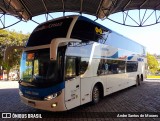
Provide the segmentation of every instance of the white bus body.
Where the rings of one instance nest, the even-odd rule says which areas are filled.
[[[145,67],[146,61],[145,54],[145,48],[141,45],[118,34],[88,19],[81,16],[70,16],[61,18],[39,25],[33,32],[27,43],[22,55],[21,64],[21,78],[19,86],[21,100],[26,104],[35,108],[44,110],[55,111],[65,111],[92,101],[93,103],[97,103],[101,97],[105,96],[118,91],[134,85],[140,85],[141,81],[145,78]],[[43,38],[43,33],[45,34],[58,31],[62,32],[63,26],[67,28],[64,29],[64,36],[62,35],[52,37],[51,35],[45,36]],[[84,26],[80,26],[83,22],[89,24],[87,23],[91,23],[90,27],[94,29],[88,30],[91,28]],[[82,31],[84,27],[86,27],[86,31],[91,33],[86,33]],[[76,29],[76,23],[80,24],[79,27],[80,28]],[[50,39],[46,40],[45,41],[45,37]],[[128,41],[130,44],[126,45]]]

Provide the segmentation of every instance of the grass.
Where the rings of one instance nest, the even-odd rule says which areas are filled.
[[[152,75],[147,75],[147,79],[160,79],[160,76]]]

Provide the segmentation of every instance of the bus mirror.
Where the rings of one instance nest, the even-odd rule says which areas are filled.
[[[57,58],[57,51],[59,46],[63,46],[68,44],[68,42],[81,42],[81,40],[75,39],[61,38],[55,38],[57,39],[53,39],[51,42],[50,47],[50,60],[56,60]]]

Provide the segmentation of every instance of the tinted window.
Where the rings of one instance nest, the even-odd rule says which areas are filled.
[[[64,81],[63,71],[64,65],[63,66],[64,61],[64,57],[65,49],[67,48],[63,47],[59,47],[58,49],[57,56],[57,60],[55,61],[50,61],[50,52],[49,48],[47,49],[43,49],[32,51],[23,52],[21,60],[21,69],[20,73],[21,79],[23,83],[20,84],[25,85],[25,83],[31,83],[29,84],[35,87],[47,87],[55,85],[60,82]]]
[[[145,47],[136,42],[124,37],[124,36],[118,34],[114,32],[110,33],[107,40],[105,44],[106,44],[119,48],[130,51],[132,52],[146,55],[146,51]]]
[[[89,61],[89,58],[74,57],[68,56],[66,58],[65,76],[66,79],[70,79],[85,73],[85,72],[87,69]]]
[[[125,73],[125,61],[117,60],[110,60],[102,59],[99,64],[98,70],[97,74],[100,75],[112,74],[116,74]]]
[[[104,75],[108,74],[108,67],[107,60],[105,59],[101,59],[101,61],[100,61],[97,73],[99,75]]]
[[[50,44],[51,40],[55,38],[62,37],[66,37],[71,21],[72,23],[72,18],[67,18],[63,19],[54,21],[48,22],[37,27],[32,33],[28,41],[26,46],[36,46],[41,45]]]
[[[70,42],[66,51],[66,55],[69,56],[81,57],[88,58],[90,57],[93,44],[93,42],[86,43],[72,42],[71,43]]]
[[[78,20],[75,25],[73,29],[71,34],[71,38],[74,38],[79,39],[83,41],[93,41],[103,43],[107,40],[108,34],[108,30],[106,29],[102,29],[102,27],[99,27],[101,26],[97,24],[92,22],[93,21],[82,20]]]
[[[74,78],[76,75],[76,58],[74,57],[67,57],[66,60],[66,65],[65,72],[65,76],[67,79]]]
[[[73,29],[71,36],[71,38],[77,38],[78,39],[87,41],[94,40],[94,36],[95,32],[94,31],[94,27],[92,23],[85,21],[80,20],[78,21],[77,21]]]
[[[129,72],[136,72],[138,67],[138,63],[136,62],[127,62],[127,66],[126,71]]]
[[[80,65],[79,73],[80,75],[85,73],[88,67],[89,59],[90,58],[81,58]]]

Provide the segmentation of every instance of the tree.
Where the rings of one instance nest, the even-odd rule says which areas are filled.
[[[159,64],[156,58],[154,58],[156,57],[148,53],[147,54],[147,60],[150,72],[154,74],[156,73],[159,68]]]
[[[14,31],[0,30],[0,51],[1,49],[0,54],[0,65],[2,65],[3,69],[5,69],[7,72],[7,80],[8,78],[8,74],[9,76],[10,69],[19,69],[21,54],[21,50],[16,49],[10,52],[8,61],[3,62],[4,55],[4,51],[5,51],[7,47],[16,46],[24,46],[24,45],[29,37],[29,34],[22,34],[22,32],[16,32],[13,30]]]

